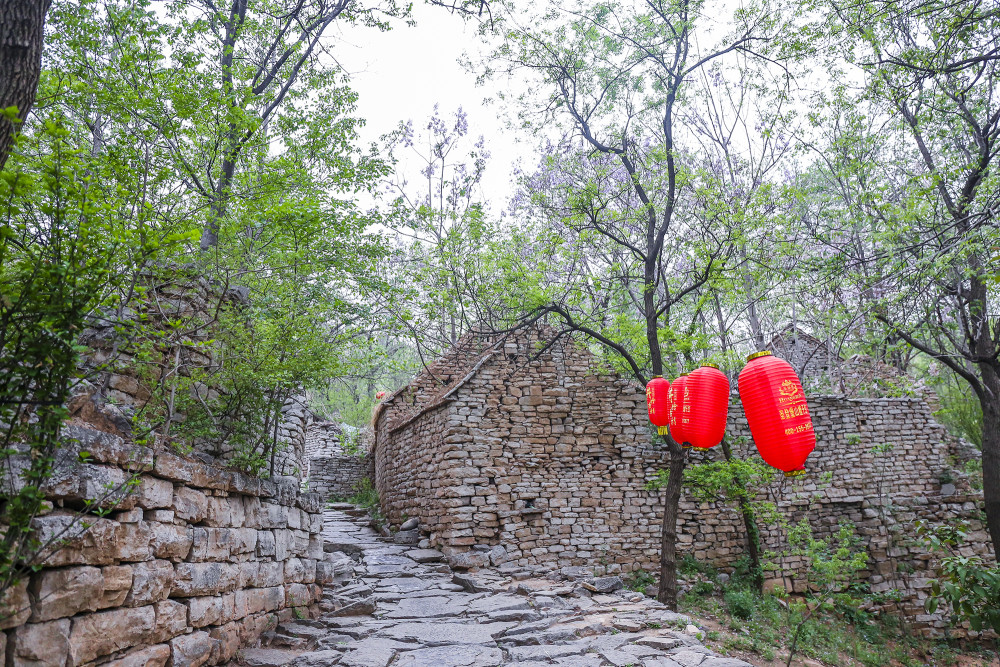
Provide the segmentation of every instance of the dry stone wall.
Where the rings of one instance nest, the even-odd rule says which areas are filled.
[[[179,667],[221,663],[232,659],[240,647],[254,642],[261,632],[294,615],[306,613],[318,599],[333,564],[325,562],[322,541],[322,500],[318,495],[299,492],[297,480],[262,480],[166,451],[155,451],[77,421],[65,427],[66,440],[48,496],[53,510],[35,520],[36,535],[48,546],[40,556],[41,569],[9,591],[3,603],[0,637],[0,662],[9,665],[46,665],[70,667],[95,664]],[[105,516],[77,512],[89,498],[111,509]]]
[[[477,545],[502,545],[518,565],[589,565],[613,571],[657,570],[662,499],[644,487],[666,463],[665,452],[651,440],[644,395],[635,384],[609,374],[588,351],[572,343],[558,343],[539,356],[538,331],[518,340],[472,342],[431,366],[429,372],[442,379],[436,387],[427,377],[389,397],[376,413],[375,471],[384,513],[397,526],[406,517],[417,517],[431,544],[453,552]],[[913,539],[913,522],[920,518],[941,522],[970,520],[970,550],[988,554],[987,541],[980,517],[981,497],[948,466],[950,438],[920,399],[850,399],[828,396],[809,399],[818,441],[805,479],[785,480],[769,491],[793,522],[807,516],[818,537],[832,533],[842,519],[854,522],[869,552],[869,580],[875,590],[903,589],[902,611],[929,627],[943,625],[942,618],[923,614],[922,603],[933,562]],[[680,552],[729,569],[744,552],[744,532],[736,510],[723,504],[698,502],[689,495],[682,497],[679,525]],[[738,399],[734,394],[727,433],[737,451],[750,453],[749,431]],[[802,562],[781,562],[785,577],[775,583],[802,591]],[[692,463],[721,456],[716,449],[691,453]],[[764,539],[770,548],[779,547],[782,535],[765,531]]]
[[[92,411],[86,416],[101,419],[102,427],[123,434],[130,434],[132,418],[138,413],[155,423],[162,423],[167,417],[165,404],[176,401],[155,394],[156,385],[165,376],[191,378],[189,398],[210,402],[220,396],[220,389],[212,378],[221,368],[213,338],[218,334],[218,312],[229,309],[239,310],[249,304],[246,288],[221,289],[198,274],[196,270],[175,267],[162,275],[151,270],[142,277],[143,295],[134,299],[127,308],[94,320],[79,341],[90,348],[82,362],[82,371],[94,380],[79,389],[101,406],[100,414]],[[283,403],[281,421],[275,433],[278,444],[274,457],[273,476],[302,478],[305,464],[305,432],[310,416],[304,396],[293,396]],[[191,440],[185,444],[204,459],[225,464],[236,455],[234,444],[213,439]],[[155,347],[142,358],[134,345],[138,324],[161,334]],[[186,415],[179,409],[168,416],[174,423],[186,421]],[[179,329],[167,323],[183,317],[184,326]]]
[[[308,489],[327,500],[347,498],[353,494],[364,479],[374,479],[373,459],[365,454],[365,448],[363,444],[363,433],[355,429],[353,432],[345,433],[345,428],[338,423],[326,421],[313,421],[307,428],[305,436],[305,455],[307,463]],[[344,447],[345,439],[352,439],[356,442],[355,451],[349,451]]]

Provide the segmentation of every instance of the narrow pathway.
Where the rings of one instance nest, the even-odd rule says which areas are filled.
[[[354,667],[545,667],[553,665],[572,667],[752,667],[749,662],[715,655],[699,643],[688,617],[668,611],[655,601],[628,590],[609,590],[621,585],[615,577],[595,578],[583,568],[566,568],[550,578],[531,578],[529,572],[510,566],[467,573],[453,572],[438,551],[397,544],[376,534],[357,510],[327,510],[324,534],[327,560],[335,568],[336,580],[325,589],[320,618],[286,622],[265,637],[266,648],[243,650],[242,662],[251,667],[323,667],[327,665]]]

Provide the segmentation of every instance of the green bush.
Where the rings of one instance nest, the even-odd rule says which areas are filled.
[[[953,377],[949,377],[935,385],[935,389],[939,397],[941,409],[934,413],[935,417],[955,435],[966,439],[981,448],[983,431],[983,418],[981,405],[967,384],[963,381]]]
[[[730,589],[725,592],[723,598],[728,612],[734,617],[745,620],[752,618],[757,606],[757,601],[756,597],[752,592],[742,589]]]

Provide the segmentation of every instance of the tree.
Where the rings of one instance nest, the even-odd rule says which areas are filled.
[[[864,244],[837,244],[855,287],[870,303],[866,310],[888,333],[944,365],[968,383],[982,407],[984,492],[987,518],[995,553],[1000,553],[1000,321],[995,250],[1000,244],[996,214],[999,192],[995,163],[1000,147],[1000,64],[996,45],[1000,39],[1000,14],[981,3],[906,2],[865,2],[845,7],[832,2],[830,28],[840,54],[864,74],[864,87],[855,93],[845,84],[837,88],[832,115],[850,121],[839,125],[833,146],[877,147],[877,159],[861,159],[857,151],[828,151],[831,177],[855,222],[854,231],[863,235]],[[825,238],[835,241],[845,236],[844,225],[832,224],[825,231]]]
[[[550,268],[550,286],[529,305],[522,323],[547,318],[560,326],[556,337],[578,333],[596,344],[610,362],[644,385],[651,375],[663,375],[672,358],[691,363],[692,341],[705,303],[699,291],[733,260],[740,236],[738,209],[693,152],[683,110],[696,93],[698,74],[715,60],[737,53],[755,54],[781,26],[781,16],[773,7],[757,6],[736,12],[734,31],[717,47],[700,54],[695,46],[695,31],[703,4],[686,0],[667,2],[651,0],[638,6],[614,2],[553,9],[534,21],[509,25],[505,43],[495,55],[507,73],[525,72],[532,77],[533,90],[521,99],[525,122],[563,129],[563,141],[551,146],[538,172],[525,183],[533,205],[552,226],[545,238],[561,260]],[[670,461],[662,524],[659,600],[676,608],[676,523],[686,451],[666,438]],[[676,311],[686,304],[688,324],[678,328]]]
[[[411,287],[411,299],[396,310],[397,316],[422,357],[427,353],[438,354],[456,343],[474,323],[475,314],[466,293],[474,278],[475,258],[484,242],[496,229],[487,216],[480,186],[490,157],[483,136],[471,140],[466,113],[459,107],[446,121],[435,106],[434,112],[422,131],[415,133],[412,120],[402,123],[396,132],[389,136],[397,163],[396,173],[386,186],[394,196],[392,211],[398,225],[396,233],[401,252],[398,265],[405,283]],[[399,155],[401,150],[419,166],[419,177],[412,183],[403,169],[408,160]]]
[[[40,73],[45,18],[52,0],[11,0],[0,5],[0,110],[12,110],[0,117],[0,171],[4,168],[19,124],[26,119],[34,101]]]

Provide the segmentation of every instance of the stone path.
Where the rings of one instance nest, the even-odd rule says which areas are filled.
[[[593,578],[584,568],[567,568],[546,578],[532,577],[530,571],[508,566],[467,573],[451,571],[440,552],[392,542],[368,527],[366,518],[329,509],[324,530],[326,557],[335,573],[335,582],[326,586],[319,618],[288,621],[264,636],[266,647],[242,650],[242,663],[251,667],[320,667],[332,664],[347,667],[540,667],[555,665],[567,667],[753,667],[745,661],[717,656],[700,644],[688,617],[668,611],[655,601],[628,590],[610,591],[621,584],[615,577]]]

